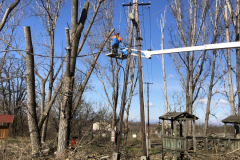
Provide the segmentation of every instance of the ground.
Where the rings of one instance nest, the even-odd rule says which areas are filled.
[[[77,140],[77,146],[75,150],[68,149],[65,155],[57,159],[54,153],[56,150],[56,140],[49,140],[43,144],[42,154],[39,159],[49,160],[60,159],[68,160],[83,159],[95,160],[100,159],[111,159],[113,151],[116,145],[109,141],[110,139],[110,134],[106,134],[106,137],[102,137],[102,133],[94,133],[94,136],[92,140],[91,133],[89,133],[87,137],[86,133],[85,136]],[[29,138],[21,137],[15,138],[9,138],[9,141],[7,155],[7,159],[20,159],[24,160],[27,159],[31,159],[30,154],[31,156],[31,146]],[[134,138],[129,135],[127,140],[122,140],[121,151],[121,160],[139,160],[142,155],[141,138],[141,134],[137,134],[137,138]],[[218,160],[225,160],[240,159],[240,155],[239,150],[231,151],[224,151],[224,152],[212,155],[211,153],[207,154],[197,152],[197,154],[194,154],[184,157],[184,159],[193,159],[199,160],[203,159]],[[162,160],[162,148],[158,145],[157,148],[148,148],[148,154],[151,160]],[[156,144],[161,144],[161,139],[155,134],[150,134],[150,138],[152,142],[152,144]],[[173,159],[173,154],[165,154],[164,159],[167,160]],[[0,159],[3,159],[2,155],[0,155]]]

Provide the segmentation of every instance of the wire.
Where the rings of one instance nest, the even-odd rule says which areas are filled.
[[[169,6],[170,5],[167,6],[160,10],[155,13],[147,18],[141,21],[140,23],[146,20],[160,12]]]
[[[144,35],[144,44],[146,50],[146,45],[145,32],[145,28],[144,24],[146,23],[143,23],[143,27]],[[142,13],[143,11],[143,5],[142,7]],[[144,18],[144,13],[143,15],[143,20]]]
[[[36,54],[29,53],[35,56],[43,57],[47,57],[60,58],[66,58],[66,56],[62,57],[63,56],[53,56],[55,57],[51,56]],[[98,53],[100,52],[95,52],[97,53],[85,54],[87,55],[82,55],[71,57],[69,58],[83,57],[97,54]],[[26,51],[24,50],[6,50],[4,51],[0,51],[0,52],[13,51]],[[102,52],[110,51],[109,50],[111,49],[103,51]]]
[[[151,16],[150,18],[150,37],[149,46],[150,44],[149,48],[151,49],[151,41],[152,43],[151,39],[152,41],[151,36]],[[151,61],[151,72],[152,82],[153,82],[152,69],[152,59]],[[149,15],[151,15],[150,8],[149,9]]]
[[[150,39],[149,44],[150,42],[150,47],[148,48],[151,48],[151,16],[150,18]],[[151,15],[150,8],[149,10],[149,15]]]

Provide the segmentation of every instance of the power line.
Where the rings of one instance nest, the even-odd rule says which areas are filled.
[[[66,58],[66,56],[62,57],[63,56],[50,56],[44,55],[36,54],[28,53],[31,54],[35,56],[43,57],[47,57],[51,58],[49,57],[56,58]],[[96,53],[100,53],[98,52],[94,53],[88,54],[85,55],[81,55],[72,57],[69,58],[83,57],[98,54]],[[0,52],[13,51],[22,51],[27,52],[24,50],[3,50],[5,51],[0,51]],[[110,48],[109,50],[101,51],[103,52],[110,51]]]
[[[160,12],[169,6],[170,5],[167,6],[160,10],[155,13],[147,18],[141,21],[140,23],[146,20]]]

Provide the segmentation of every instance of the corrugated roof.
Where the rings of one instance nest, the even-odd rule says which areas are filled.
[[[235,123],[240,124],[240,116],[234,115],[232,115],[222,120],[223,123]]]
[[[168,119],[173,119],[173,120],[178,118],[182,118],[187,117],[185,118],[190,118],[195,119],[193,118],[200,119],[194,115],[190,114],[187,112],[169,112],[164,115],[159,117],[159,119],[170,120]]]

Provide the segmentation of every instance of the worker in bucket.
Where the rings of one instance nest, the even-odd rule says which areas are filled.
[[[122,42],[122,39],[119,35],[119,33],[115,33],[117,34],[111,37],[112,41],[112,53],[116,55],[118,54],[118,51],[119,43]]]

